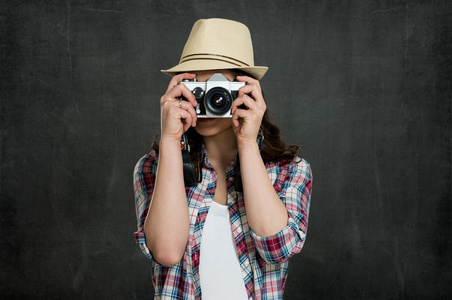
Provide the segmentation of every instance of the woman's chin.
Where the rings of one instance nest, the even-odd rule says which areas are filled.
[[[195,129],[200,135],[205,137],[212,136],[216,135],[224,131],[228,130],[232,130],[232,119],[230,118],[200,118],[197,120],[197,124],[195,128]]]

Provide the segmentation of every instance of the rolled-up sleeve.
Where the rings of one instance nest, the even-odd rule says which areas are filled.
[[[135,167],[133,176],[134,186],[135,203],[137,222],[137,231],[134,233],[136,242],[142,251],[149,259],[153,259],[152,255],[146,244],[146,241],[144,231],[144,225],[153,193],[155,182],[155,177],[157,166],[157,158],[154,150],[152,152],[142,157],[137,163]]]
[[[267,263],[272,264],[278,264],[286,261],[295,254],[300,252],[305,242],[308,222],[308,217],[310,205],[312,184],[312,172],[310,166],[305,160],[301,159],[299,162],[286,165],[286,169],[280,170],[274,184],[275,189],[281,200],[285,205],[288,213],[288,225],[279,232],[274,235],[264,238],[257,235],[251,230],[250,233],[260,257]]]

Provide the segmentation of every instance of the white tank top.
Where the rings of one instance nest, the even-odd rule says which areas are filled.
[[[221,205],[214,201],[212,202],[203,228],[200,251],[200,263],[199,267],[200,281],[202,293],[202,299],[205,300],[215,299],[216,300],[229,299],[239,300],[248,298],[241,272],[241,268],[238,259],[229,218],[228,206]]]

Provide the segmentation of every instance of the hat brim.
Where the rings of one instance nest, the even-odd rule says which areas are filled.
[[[227,62],[218,60],[202,59],[198,59],[180,63],[174,67],[167,70],[161,70],[161,72],[165,73],[171,76],[173,76],[179,73],[188,72],[200,71],[215,70],[226,70],[235,69],[242,70],[247,73],[251,75],[255,78],[259,80],[264,76],[268,69],[268,67],[262,66],[256,66],[240,67],[234,64]]]

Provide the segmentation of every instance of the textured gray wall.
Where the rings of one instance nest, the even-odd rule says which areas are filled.
[[[291,260],[285,299],[414,299],[452,296],[451,116],[451,1],[92,1],[9,1],[0,3],[1,63],[1,195],[0,297],[43,299],[151,299],[150,264],[134,243],[135,218],[132,181],[132,172],[136,161],[149,150],[152,138],[159,130],[159,100],[170,78],[158,71],[176,64],[192,25],[198,18],[217,17],[229,18],[248,24],[253,37],[256,64],[269,66],[269,71],[262,81],[269,107],[287,142],[301,144],[303,157],[311,163],[314,176],[312,202],[307,242],[302,252]]]

